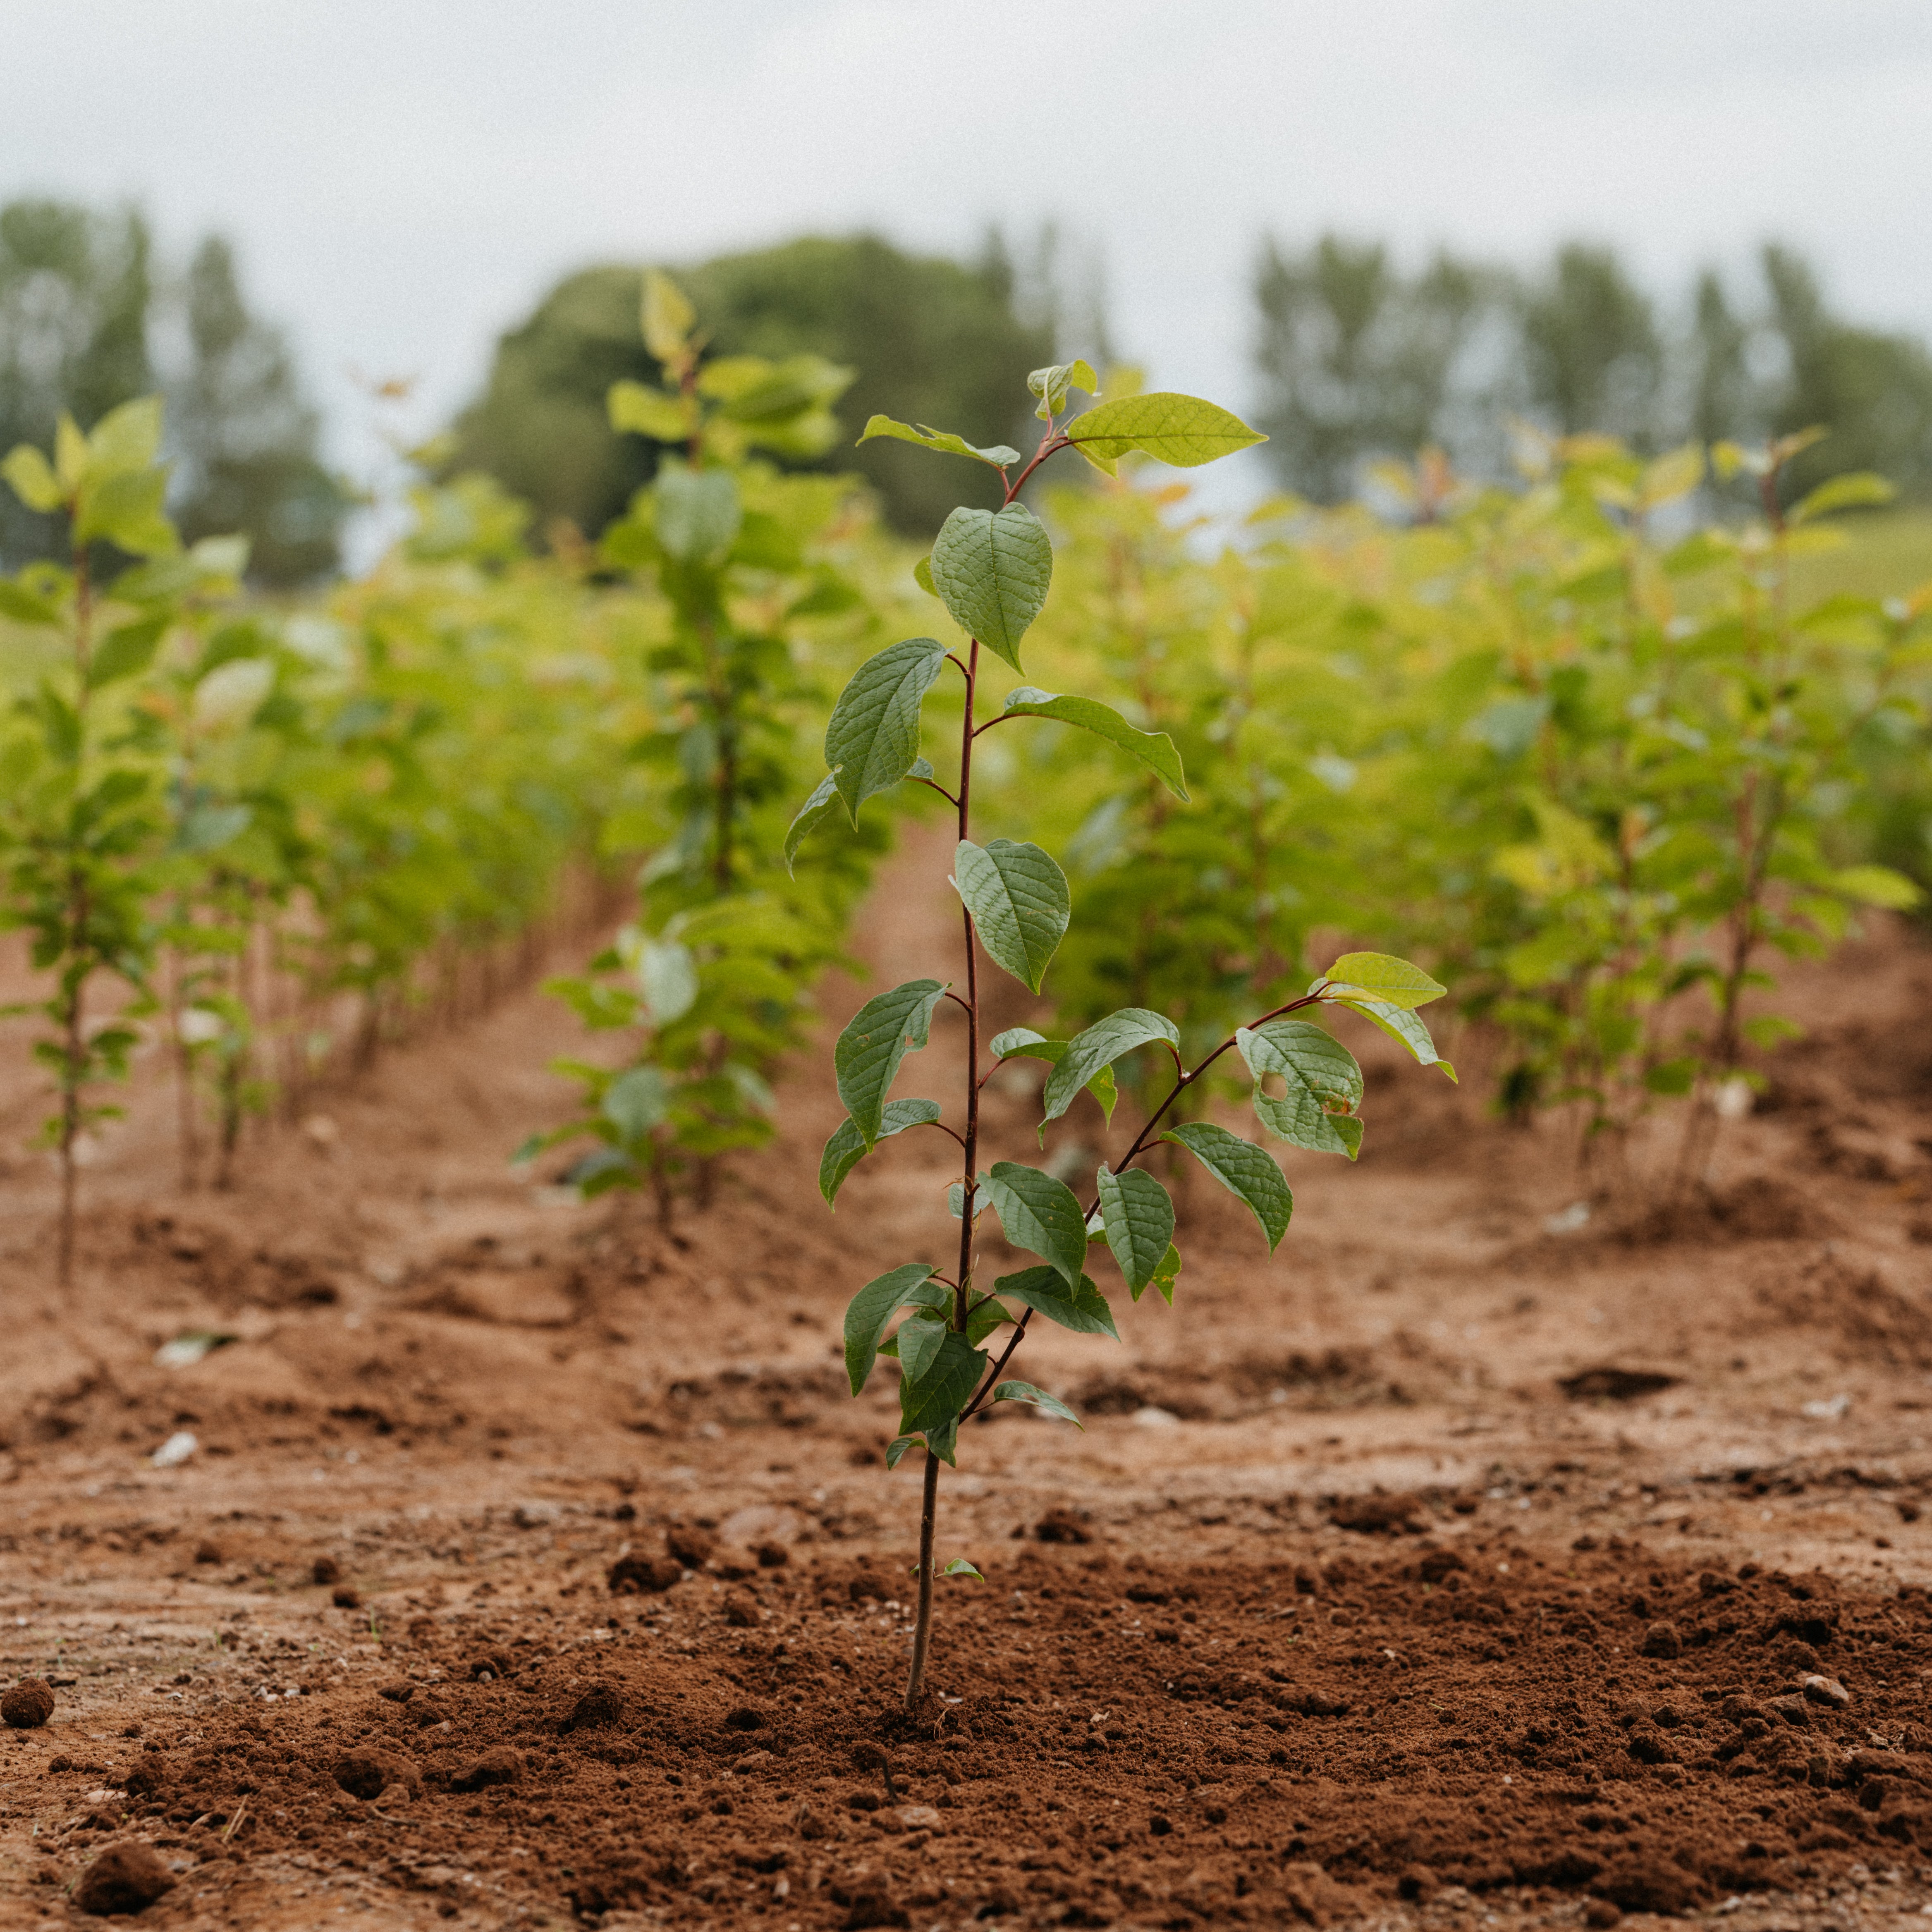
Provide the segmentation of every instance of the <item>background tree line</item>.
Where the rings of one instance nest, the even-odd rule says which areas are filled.
[[[1418,271],[1404,273],[1384,246],[1328,235],[1299,254],[1265,244],[1256,277],[1261,424],[1272,436],[1268,453],[1285,484],[1316,501],[1330,504],[1353,495],[1370,461],[1440,446],[1459,470],[1481,476],[1503,474],[1513,417],[1561,434],[1600,431],[1651,452],[1694,440],[1754,441],[1818,424],[1831,434],[1793,465],[1786,486],[1795,497],[1832,473],[1874,470],[1918,498],[1932,496],[1932,358],[1917,338],[1860,328],[1832,312],[1816,273],[1792,250],[1772,244],[1760,251],[1756,284],[1741,301],[1714,268],[1699,274],[1686,302],[1672,308],[1644,289],[1612,249],[1569,242],[1528,274],[1442,253]]]
[[[1917,338],[1858,327],[1834,312],[1813,269],[1790,249],[1766,246],[1748,292],[1707,270],[1682,301],[1660,299],[1611,249],[1571,242],[1528,272],[1444,254],[1407,270],[1382,245],[1329,235],[1299,252],[1265,243],[1255,274],[1257,419],[1273,439],[1263,452],[1284,485],[1324,504],[1353,496],[1373,460],[1439,445],[1466,474],[1506,475],[1513,420],[1564,433],[1599,430],[1650,452],[1691,439],[1752,440],[1817,423],[1832,434],[1793,466],[1793,493],[1844,470],[1878,470],[1910,496],[1932,500],[1932,357]],[[210,236],[182,267],[158,262],[142,218],[44,200],[0,206],[0,448],[47,442],[62,409],[90,424],[117,404],[158,389],[166,395],[172,510],[186,537],[239,530],[251,539],[251,576],[272,587],[325,577],[338,566],[339,528],[354,499],[320,460],[319,424],[283,336],[248,310],[229,244]],[[888,521],[910,535],[930,532],[955,499],[957,487],[904,445],[850,446],[868,415],[884,408],[989,444],[1022,433],[1010,403],[1028,371],[1066,352],[1106,352],[1106,322],[1096,276],[1072,269],[1050,230],[1021,262],[995,232],[973,260],[910,252],[874,236],[811,237],[679,268],[712,353],[822,356],[856,373],[838,408],[844,435],[814,466],[856,470],[877,488]],[[442,473],[487,472],[531,506],[536,537],[562,524],[596,537],[656,471],[658,447],[610,428],[604,400],[614,382],[662,380],[637,328],[644,265],[602,264],[566,276],[500,342],[481,392],[437,446]],[[0,505],[0,563],[17,565],[54,543],[53,520]]]
[[[248,310],[230,246],[218,236],[205,238],[183,268],[158,262],[146,221],[136,211],[104,212],[49,200],[18,200],[0,207],[0,454],[22,442],[45,447],[63,410],[88,428],[117,405],[158,391],[166,396],[171,511],[185,541],[237,532],[250,539],[250,577],[272,587],[297,584],[332,573],[338,562],[338,532],[350,501],[318,458],[319,417],[305,399],[284,339]],[[14,567],[61,546],[60,518],[31,512],[8,492],[0,496],[0,567]]]

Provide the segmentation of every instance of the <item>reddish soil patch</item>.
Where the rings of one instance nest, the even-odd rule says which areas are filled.
[[[782,1144],[669,1235],[632,1204],[572,1206],[505,1156],[567,1102],[544,1061],[582,1045],[560,1010],[520,996],[464,1034],[422,1041],[328,1099],[328,1131],[279,1129],[251,1148],[233,1196],[175,1191],[165,1088],[144,1085],[91,1171],[82,1282],[64,1307],[44,1286],[47,1175],[23,1156],[1,1178],[0,1260],[14,1344],[0,1363],[0,1677],[45,1678],[56,1702],[44,1726],[0,1730],[0,1922],[45,1923],[104,1846],[148,1843],[176,1880],[141,1916],[160,1927],[566,1924],[866,1927],[1587,1922],[1725,1904],[1740,1928],[1862,1925],[1932,1900],[1932,1714],[1926,1700],[1932,1556],[1932,962],[1886,930],[1844,956],[1870,1034],[1834,1032],[1822,976],[1797,988],[1822,1030],[1778,1062],[1766,1107],[1726,1131],[1709,1185],[1668,1208],[1580,1183],[1559,1127],[1526,1133],[1371,1052],[1369,1152],[1358,1168],[1292,1156],[1297,1222],[1271,1264],[1228,1203],[1195,1190],[1178,1310],[1118,1299],[1123,1344],[1030,1339],[1019,1368],[1082,1408],[1088,1431],[1008,1414],[973,1426],[942,1489],[941,1556],[970,1556],[987,1580],[944,1586],[933,1697],[914,1722],[899,1716],[918,1472],[882,1468],[895,1406],[886,1375],[856,1404],[843,1391],[838,1322],[854,1286],[929,1246],[944,1214],[944,1150],[894,1142],[855,1174],[832,1218],[813,1184],[835,1102],[815,1072],[788,1088]],[[947,914],[890,880],[867,940],[885,982],[922,969]],[[992,1083],[988,1118],[1016,1153],[1030,1143],[1026,1094]],[[196,1330],[233,1337],[196,1363],[157,1361],[161,1343]],[[1106,1150],[1100,1120],[1074,1114],[1052,1144]],[[1636,1174],[1658,1172],[1671,1136],[1633,1148]],[[196,1448],[172,1467],[150,1453],[184,1432]]]

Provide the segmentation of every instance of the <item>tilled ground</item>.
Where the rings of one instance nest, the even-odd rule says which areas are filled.
[[[944,1151],[895,1142],[857,1172],[830,1218],[812,1184],[832,1103],[815,1078],[790,1088],[781,1148],[668,1234],[634,1209],[576,1206],[503,1156],[562,1103],[543,1061],[579,1045],[566,1017],[534,996],[395,1055],[316,1118],[254,1148],[232,1197],[175,1190],[158,1083],[91,1172],[81,1282],[64,1305],[45,1286],[46,1178],[22,1162],[7,1180],[0,1251],[14,1346],[0,1366],[0,1676],[49,1683],[51,1720],[0,1732],[0,1924],[57,1922],[104,1844],[146,1844],[172,1883],[142,1921],[160,1926],[841,1925],[1610,1923],[1616,1913],[1718,1912],[1749,1928],[1879,1925],[1932,1900],[1932,1712],[1927,1702],[1932,1360],[1931,962],[1884,934],[1834,962],[1860,986],[1860,1018],[1837,1020],[1816,982],[1813,1040],[1782,1058],[1757,1113],[1728,1129],[1712,1185],[1668,1208],[1580,1185],[1562,1137],[1486,1121],[1468,1099],[1371,1054],[1369,1151],[1358,1168],[1292,1156],[1296,1223],[1272,1264],[1221,1198],[1184,1196],[1189,1260],[1175,1310],[1118,1298],[1122,1342],[1030,1336],[1018,1368],[1081,1408],[1088,1430],[1006,1414],[971,1427],[942,1486],[941,1557],[969,1556],[986,1580],[944,1583],[931,1700],[902,1717],[918,1468],[882,1467],[896,1408],[887,1365],[855,1403],[838,1360],[844,1298],[944,1227]],[[926,912],[887,891],[871,942],[884,982],[920,969]],[[993,1131],[1024,1145],[1029,1096],[988,1087]],[[196,1362],[155,1359],[164,1342],[200,1330],[232,1338]],[[1637,1172],[1662,1171],[1662,1138],[1634,1150]]]

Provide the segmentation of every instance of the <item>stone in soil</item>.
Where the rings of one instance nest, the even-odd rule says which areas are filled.
[[[423,1786],[420,1771],[412,1761],[392,1752],[362,1748],[346,1754],[336,1764],[332,1772],[335,1784],[351,1796],[368,1802],[377,1798],[392,1786],[402,1786],[413,1796],[420,1794]]]

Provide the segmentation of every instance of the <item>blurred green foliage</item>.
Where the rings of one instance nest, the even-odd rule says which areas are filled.
[[[952,506],[956,496],[908,449],[875,443],[854,453],[849,444],[870,415],[890,405],[895,413],[950,424],[975,442],[996,443],[1012,435],[1028,370],[1052,359],[1053,328],[1018,314],[1013,269],[996,245],[974,264],[909,254],[874,236],[803,238],[770,249],[718,258],[678,273],[696,308],[699,334],[710,356],[754,355],[775,362],[808,353],[856,372],[838,409],[844,433],[820,466],[861,473],[878,489],[888,520],[901,530],[929,534]],[[625,512],[636,490],[655,476],[661,445],[611,429],[605,398],[620,380],[657,384],[663,374],[637,332],[642,269],[610,265],[572,274],[544,298],[528,321],[501,339],[484,394],[458,419],[449,469],[485,470],[534,507],[539,528],[562,518],[593,538]]]
[[[92,424],[118,406],[159,389],[169,400],[170,508],[185,538],[236,533],[248,539],[251,579],[275,587],[298,585],[330,574],[338,562],[337,534],[348,502],[317,457],[318,418],[304,399],[291,356],[279,334],[248,311],[229,246],[218,236],[204,239],[184,273],[156,262],[146,220],[134,211],[106,213],[52,200],[20,200],[0,207],[0,449],[50,442],[62,412]],[[62,554],[64,536],[56,514],[34,512],[8,494],[0,502],[0,566]]]

